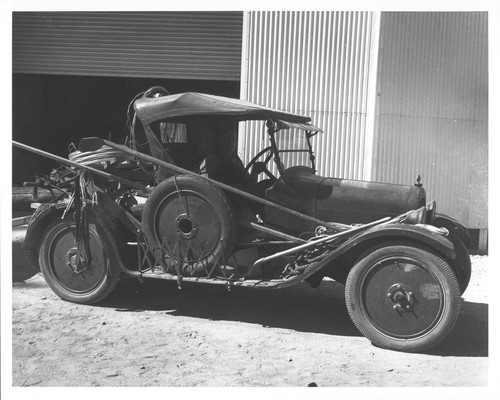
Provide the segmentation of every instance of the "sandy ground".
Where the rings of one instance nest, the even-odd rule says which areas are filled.
[[[123,281],[108,299],[98,306],[82,306],[62,301],[49,289],[40,275],[13,285],[12,368],[12,386],[223,386],[306,387],[310,385],[321,387],[374,386],[392,387],[411,386],[483,386],[488,384],[488,338],[487,257],[473,256],[473,274],[470,286],[464,295],[461,315],[453,332],[442,344],[425,354],[408,354],[379,349],[358,333],[348,316],[344,300],[343,286],[331,281],[323,282],[319,289],[312,289],[306,284],[276,291],[236,290],[228,292],[222,287],[187,285],[180,291],[171,281],[147,281],[142,285],[135,281]]]

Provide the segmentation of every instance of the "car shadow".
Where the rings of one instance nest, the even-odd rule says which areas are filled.
[[[306,283],[301,283],[292,287],[278,290],[266,289],[231,288],[230,293],[223,285],[209,285],[184,283],[180,291],[174,281],[146,280],[141,284],[134,280],[121,281],[116,290],[98,305],[117,309],[121,311],[140,311],[144,310],[167,311],[172,315],[178,315],[215,320],[237,321],[284,329],[344,336],[362,336],[351,322],[344,300],[344,286],[332,281],[323,282],[318,289],[313,289]]]
[[[98,305],[123,312],[162,311],[175,315],[216,320],[237,321],[271,327],[305,332],[343,336],[362,336],[351,321],[346,308],[344,296],[344,286],[333,281],[323,281],[318,289],[314,289],[304,282],[289,288],[275,290],[239,288],[232,288],[229,292],[224,286],[183,283],[182,290],[178,290],[176,282],[159,280],[146,280],[141,285],[137,280],[122,280],[113,293]],[[430,355],[443,356],[488,357],[488,304],[463,301],[459,318],[452,332],[441,344],[423,353]]]
[[[456,324],[453,330],[447,338],[441,343],[425,353],[430,355],[449,356],[474,357],[488,357],[488,304],[464,301],[463,300],[460,314]]]

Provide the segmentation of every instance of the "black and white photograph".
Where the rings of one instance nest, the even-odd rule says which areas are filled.
[[[430,3],[403,8],[395,3],[319,2],[270,8],[261,3],[172,5],[157,3],[107,7],[103,3],[76,8],[56,2],[48,6],[25,1],[2,6],[4,68],[2,76],[5,106],[2,164],[5,192],[1,206],[1,397],[6,399],[43,398],[97,398],[146,396],[149,390],[159,396],[293,398],[345,396],[357,398],[500,398],[497,363],[496,279],[500,279],[495,256],[495,202],[492,196],[496,147],[492,143],[496,104],[499,6],[491,2],[461,3],[449,8]]]

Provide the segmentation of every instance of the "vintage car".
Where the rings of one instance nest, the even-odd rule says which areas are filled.
[[[314,136],[323,132],[310,123],[310,118],[272,109],[241,100],[197,93],[168,94],[164,88],[154,87],[134,98],[127,113],[128,135],[123,145],[96,137],[83,138],[66,159],[17,142],[15,146],[52,158],[62,165],[48,177],[37,181],[36,186],[51,189],[55,199],[38,207],[28,226],[24,247],[33,265],[40,269],[49,286],[62,300],[91,305],[104,299],[122,277],[176,280],[180,288],[184,282],[215,284],[230,288],[280,289],[305,281],[316,288],[326,276],[344,284],[348,312],[357,328],[378,347],[417,353],[436,345],[452,330],[460,311],[461,295],[467,288],[471,272],[467,229],[452,218],[436,213],[436,201],[428,202],[419,178],[416,184],[407,186],[322,177],[317,175],[312,143]],[[264,124],[270,143],[245,166],[236,152],[238,126],[241,121]]]

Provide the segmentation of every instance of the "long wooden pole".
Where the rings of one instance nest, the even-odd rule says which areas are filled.
[[[261,204],[271,207],[294,216],[300,219],[311,222],[317,225],[327,226],[339,230],[345,230],[352,227],[343,224],[323,221],[259,197],[207,177],[202,177],[227,191]],[[12,141],[14,146],[31,152],[80,169],[83,169],[111,180],[115,180],[124,184],[142,191],[151,192],[152,189],[133,181],[78,163],[19,142]],[[199,176],[198,174],[132,149],[126,146],[122,145],[100,138],[87,138],[89,139],[116,149],[135,157],[169,169],[180,174],[185,174]]]
[[[299,218],[313,223],[317,225],[327,226],[335,229],[342,230],[350,229],[351,226],[343,224],[323,221],[267,200],[251,194],[218,181],[206,177],[202,177],[209,181],[227,191],[261,204],[271,207]],[[129,154],[138,158],[169,169],[180,174],[185,174],[201,176],[193,172],[156,158],[150,156],[132,149],[126,146],[114,143],[107,140],[101,139],[103,143],[111,147]]]

